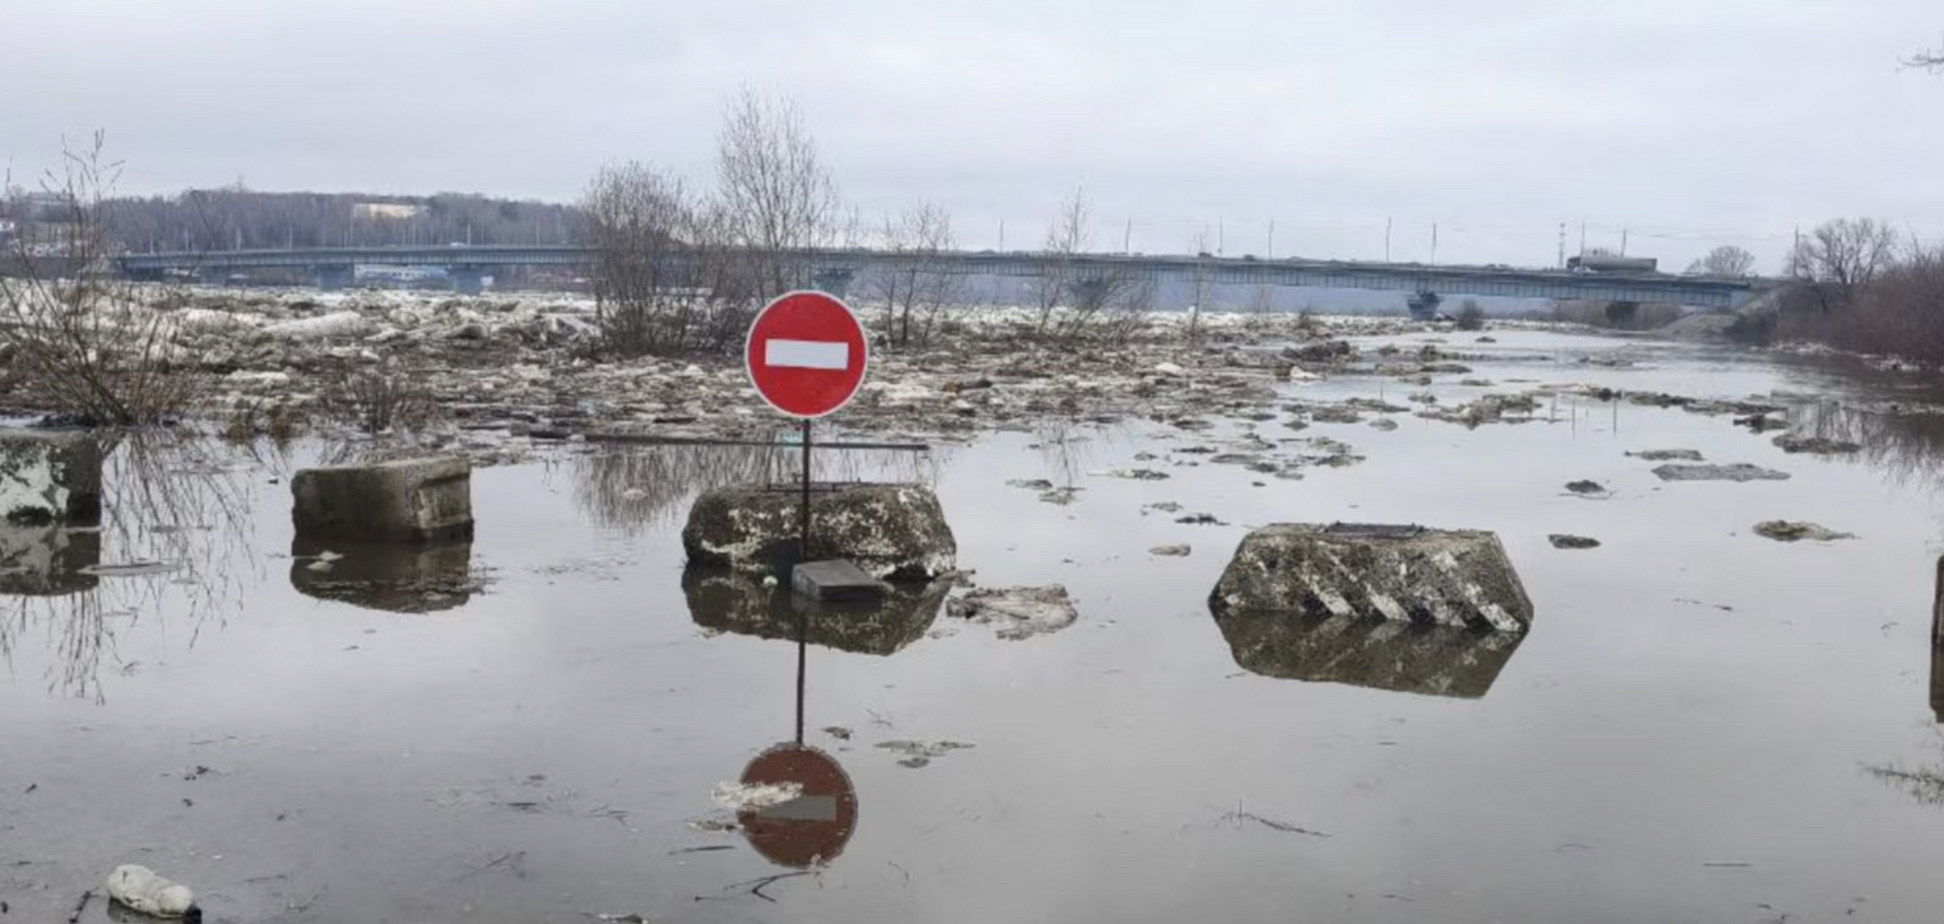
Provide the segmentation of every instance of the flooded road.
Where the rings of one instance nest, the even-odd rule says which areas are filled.
[[[1289,387],[1253,421],[1141,422],[1008,432],[927,453],[830,453],[819,476],[933,483],[979,586],[1065,585],[1081,612],[1071,627],[1014,641],[914,596],[865,625],[799,624],[762,589],[685,575],[679,532],[690,500],[704,486],[792,473],[794,455],[752,448],[568,446],[545,463],[474,472],[475,540],[413,552],[292,546],[287,478],[316,453],[203,449],[142,479],[110,455],[109,524],[32,550],[61,563],[5,587],[0,682],[0,921],[59,921],[118,863],[141,863],[196,888],[211,921],[576,921],[635,913],[650,921],[1927,921],[1944,898],[1944,782],[1929,638],[1943,529],[1936,489],[1944,428],[1844,410],[1877,395],[1813,367],[1686,346],[1520,331],[1443,342],[1468,368],[1422,385],[1355,375]],[[1207,597],[1244,532],[1285,521],[1407,523],[1497,531],[1535,606],[1531,632],[1508,640],[1365,626],[1216,624]],[[1565,382],[1704,398],[1785,402],[1802,428],[1866,444],[1848,455],[1789,454],[1726,416],[1563,394],[1523,421],[1467,427],[1396,412],[1294,429],[1285,403],[1434,396],[1441,405]],[[834,857],[808,871],[744,835],[719,791],[767,748],[795,740],[800,707],[804,742],[835,759],[851,789]],[[1747,483],[1663,481],[1637,452],[1682,449],[1791,476]],[[1778,543],[1753,531],[1766,520],[1811,521],[1856,539]],[[1596,538],[1597,549],[1557,550],[1553,534]]]

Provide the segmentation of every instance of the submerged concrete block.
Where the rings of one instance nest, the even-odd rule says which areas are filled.
[[[471,541],[466,539],[414,544],[345,542],[299,537],[292,542],[290,576],[291,587],[308,596],[382,611],[402,613],[427,613],[455,609],[465,605],[480,586],[471,573]]]
[[[44,526],[57,523],[72,525],[94,525],[101,520],[102,446],[94,435],[81,431],[12,429],[0,432],[0,521],[16,526]]]
[[[406,459],[375,464],[315,468],[299,471],[292,480],[293,518],[297,536],[308,538],[387,542],[427,542],[470,539],[473,533],[469,461],[462,457]]]
[[[842,560],[800,563],[791,571],[791,583],[795,593],[809,600],[829,602],[866,602],[880,599],[892,590],[890,585],[873,577],[851,562]]]
[[[683,574],[682,584],[693,622],[702,628],[770,639],[795,641],[801,635],[808,643],[856,653],[890,655],[923,637],[938,617],[950,589],[946,583],[895,586],[881,599],[865,602],[827,602],[804,600],[785,583],[767,587],[760,576],[728,569],[690,566]]]
[[[1522,640],[1524,634],[1341,616],[1309,617],[1280,613],[1232,613],[1216,621],[1238,666],[1252,673],[1271,678],[1344,684],[1398,692],[1462,698],[1483,698]]]
[[[812,495],[812,552],[819,558],[850,560],[874,577],[895,580],[929,580],[955,568],[957,545],[935,494],[923,486],[904,484],[842,486],[817,490]],[[753,572],[780,572],[798,561],[800,492],[794,488],[742,485],[707,490],[695,501],[681,537],[691,565],[733,568]]]
[[[1314,617],[1345,616],[1522,632],[1534,618],[1530,601],[1496,534],[1484,531],[1427,529],[1419,526],[1278,524],[1251,531],[1244,539],[1210,597],[1210,609],[1219,620],[1232,613],[1277,612]]]

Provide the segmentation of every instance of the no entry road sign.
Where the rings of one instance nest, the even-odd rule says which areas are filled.
[[[854,314],[842,301],[824,292],[794,291],[775,298],[760,311],[751,326],[746,345],[746,367],[752,383],[768,404],[783,414],[805,420],[826,416],[847,404],[862,383],[868,357],[865,335]]]

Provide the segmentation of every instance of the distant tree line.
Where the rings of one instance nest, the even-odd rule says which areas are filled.
[[[332,246],[565,244],[575,242],[581,227],[580,211],[573,205],[494,198],[475,194],[443,193],[421,197],[347,193],[259,192],[237,186],[187,191],[174,196],[122,197],[102,202],[101,216],[107,237],[132,251],[213,250]],[[23,218],[34,222],[31,196]]]

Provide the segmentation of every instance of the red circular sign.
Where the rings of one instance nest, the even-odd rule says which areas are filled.
[[[794,291],[775,298],[759,312],[750,328],[744,360],[752,383],[769,405],[785,415],[803,419],[823,417],[846,405],[862,383],[869,353],[861,325],[844,302],[824,292]]]
[[[855,830],[858,808],[856,791],[846,772],[828,755],[810,746],[788,743],[769,748],[750,762],[740,780],[746,785],[794,783],[802,787],[801,795],[790,801],[759,809],[744,809],[737,818],[747,840],[762,855],[778,865],[802,868],[828,864],[837,858]]]

